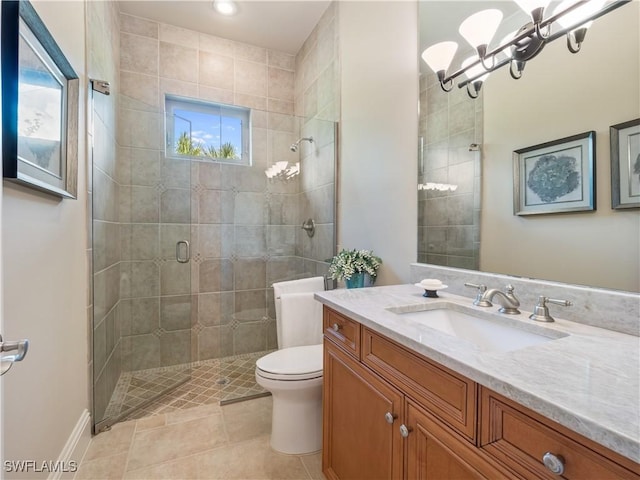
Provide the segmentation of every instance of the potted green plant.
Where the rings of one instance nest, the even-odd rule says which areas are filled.
[[[375,283],[378,269],[383,261],[369,250],[349,250],[343,249],[337,255],[332,258],[328,272],[331,278],[335,280],[339,280],[344,279],[347,288],[357,288],[371,286]]]

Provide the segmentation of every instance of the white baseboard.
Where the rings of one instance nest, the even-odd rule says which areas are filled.
[[[72,479],[75,474],[74,464],[77,468],[85,453],[91,439],[91,417],[89,412],[86,408],[82,413],[58,458],[58,465],[63,465],[68,467],[59,471],[51,472],[47,480],[51,480]]]

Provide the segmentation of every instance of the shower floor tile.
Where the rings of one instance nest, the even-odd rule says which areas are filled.
[[[117,384],[105,414],[105,419],[117,419],[124,415],[120,420],[132,420],[205,405],[230,403],[244,399],[267,395],[268,392],[255,383],[255,361],[270,351],[265,351],[166,367],[122,373]],[[182,383],[151,403],[150,399],[179,383]],[[132,412],[126,413],[135,407],[140,407]]]

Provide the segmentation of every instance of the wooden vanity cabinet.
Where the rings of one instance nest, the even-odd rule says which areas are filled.
[[[367,368],[332,342],[325,339],[324,348],[323,433],[323,472],[327,479],[355,480],[400,479],[404,478],[430,480],[500,479],[506,477],[481,458],[473,443],[466,441],[456,432],[446,428],[418,404]]]
[[[327,479],[356,480],[419,478],[427,480],[462,479],[494,479],[505,478],[483,459],[475,446],[477,387],[475,383],[416,354],[325,306],[324,313],[323,459],[323,472]]]
[[[323,472],[327,479],[372,479],[401,479],[403,475],[402,468],[402,458],[403,440],[395,420],[403,416],[403,395],[396,389],[376,376],[330,341],[324,341],[323,428]],[[386,419],[387,414],[391,422]]]
[[[323,452],[323,472],[328,480],[421,479],[427,480],[506,479],[546,479],[587,480],[640,479],[640,465],[633,462],[520,405],[417,353],[325,306],[324,317]],[[564,473],[552,475],[541,459],[548,452],[563,461]]]

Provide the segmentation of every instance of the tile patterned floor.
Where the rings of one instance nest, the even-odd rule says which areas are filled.
[[[203,405],[222,404],[269,394],[255,383],[255,360],[270,352],[257,352],[216,359],[196,362],[189,364],[123,373],[120,378],[106,412],[105,418],[117,418],[124,414],[124,420],[132,420],[179,410],[189,409]],[[153,397],[179,382],[183,383],[156,400],[145,404]],[[141,405],[140,409],[127,413],[132,409]]]
[[[186,409],[179,409],[117,424],[111,430],[94,436],[75,476],[75,480],[128,479],[285,479],[324,480],[321,470],[321,453],[316,453],[302,456],[277,454],[269,446],[272,400],[269,396],[255,399],[221,406],[217,404],[202,405]]]

